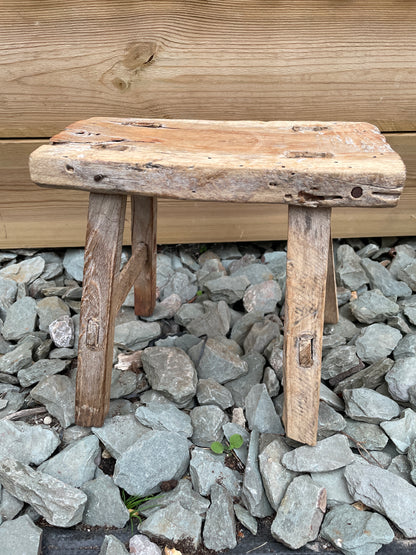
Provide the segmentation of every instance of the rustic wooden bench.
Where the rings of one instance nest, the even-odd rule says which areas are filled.
[[[284,343],[284,422],[287,436],[304,443],[315,444],[317,435],[323,322],[337,322],[338,316],[330,224],[332,207],[390,207],[397,204],[405,179],[405,168],[400,158],[387,143],[376,127],[366,123],[314,122],[201,121],[183,120],[94,118],[73,124],[32,153],[30,163],[31,179],[41,186],[87,190],[90,194],[81,315],[76,395],[76,422],[83,426],[101,426],[108,411],[112,364],[115,316],[134,283],[136,315],[145,316],[152,314],[155,302],[156,250],[156,201],[158,197],[187,200],[256,203],[283,203],[289,205]],[[120,264],[126,202],[129,194],[132,202],[132,256],[121,272]]]

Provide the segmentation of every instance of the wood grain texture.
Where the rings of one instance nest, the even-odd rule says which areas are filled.
[[[37,247],[53,248],[84,245],[88,206],[88,193],[76,191],[40,188],[30,181],[28,166],[29,154],[44,142],[28,140],[0,141],[0,248]],[[282,205],[251,205],[161,200],[158,204],[158,244],[199,242],[254,241],[287,238],[287,207]],[[386,134],[388,141],[404,160],[407,171],[407,181],[397,208],[370,209],[360,208],[334,208],[332,220],[333,237],[373,237],[391,235],[415,235],[416,226],[416,134]],[[130,244],[130,212],[128,208],[124,244]]]
[[[415,131],[416,19],[416,3],[412,0],[351,0],[347,2],[332,0],[228,0],[157,0],[116,1],[98,0],[68,0],[57,9],[55,1],[2,0],[2,31],[0,35],[0,76],[3,100],[0,104],[0,137],[48,137],[72,121],[100,114],[111,116],[213,119],[284,119],[368,121],[377,125],[384,131]]]
[[[322,337],[324,318],[325,295],[331,220],[331,209],[323,208],[313,209],[290,206],[287,251],[287,273],[285,303],[284,348],[284,410],[283,419],[287,436],[297,441],[311,445],[315,445],[317,436],[321,369]]]
[[[32,180],[41,186],[70,188],[107,193],[137,194],[184,200],[293,204],[312,207],[325,206],[366,206],[379,207],[396,205],[405,181],[405,166],[375,126],[365,123],[336,122],[274,121],[266,122],[189,120],[92,118],[71,124],[68,128],[51,138],[50,144],[41,147],[31,154],[29,166]]]
[[[83,293],[81,304],[80,327],[76,389],[76,424],[83,426],[102,426],[109,407],[113,352],[114,330],[117,303],[113,302],[116,284],[121,262],[122,238],[125,217],[126,197],[119,195],[104,195],[92,193],[90,196],[84,270]]]
[[[137,196],[132,196],[131,200],[132,212],[132,224],[131,228],[132,238],[132,253],[134,255],[139,246],[144,244],[146,249],[146,257],[141,269],[140,273],[136,274],[136,278],[134,282],[134,294],[135,314],[139,316],[152,316],[155,307],[156,297],[156,263],[157,245],[156,241],[157,223],[157,200],[153,198]]]

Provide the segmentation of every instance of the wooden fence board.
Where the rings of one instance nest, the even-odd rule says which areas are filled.
[[[27,164],[29,153],[44,141],[25,140],[0,141],[0,248],[33,247],[62,247],[84,245],[87,210],[87,194],[75,191],[39,188],[30,181]],[[166,200],[159,203],[158,224],[158,240],[159,244],[176,243],[240,241],[254,241],[287,238],[287,207],[280,205],[237,205],[218,203],[188,202]],[[415,235],[416,228],[416,134],[403,134],[388,134],[387,139],[402,157],[407,167],[407,180],[404,192],[397,208],[390,209],[333,209],[333,237],[356,237],[398,235]],[[126,226],[125,241],[130,242],[128,225]]]
[[[385,131],[416,131],[415,107],[416,103],[416,2],[412,0],[352,0],[345,2],[330,0],[227,0],[137,0],[133,2],[126,0],[68,0],[58,5],[54,0],[3,0],[1,5],[0,60],[0,138],[49,137],[72,121],[94,116],[192,118],[197,119],[270,119],[370,121]]]

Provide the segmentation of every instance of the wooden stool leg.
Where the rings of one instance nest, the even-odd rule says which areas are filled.
[[[91,193],[90,196],[84,270],[83,293],[82,297],[76,394],[76,424],[83,426],[101,426],[109,407],[114,335],[114,321],[118,308],[117,303],[113,302],[115,285],[119,272],[121,260],[122,240],[125,215],[126,195],[112,195]]]
[[[325,306],[324,321],[326,323],[337,324],[339,317],[336,283],[335,270],[334,258],[332,242],[332,238],[330,235],[328,255],[328,264],[326,285]]]
[[[145,244],[147,249],[147,258],[143,266],[134,283],[135,313],[138,316],[150,316],[154,310],[156,298],[156,245],[157,209],[157,198],[139,196],[131,196],[132,210],[132,252],[134,253],[138,245]]]
[[[284,413],[283,418],[287,436],[297,441],[311,445],[316,443],[318,420],[322,339],[330,230],[331,208],[307,208],[289,205],[289,222],[288,233],[286,299],[285,306],[284,378]]]

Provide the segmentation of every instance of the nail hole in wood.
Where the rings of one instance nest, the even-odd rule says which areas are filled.
[[[74,172],[74,168],[70,165],[68,163],[65,167],[65,168],[68,173],[72,173]]]
[[[94,176],[94,180],[95,182],[99,182],[100,181],[106,177],[107,176],[99,174]]]
[[[361,197],[363,193],[363,189],[360,187],[354,187],[351,192],[351,196],[354,198],[359,198]]]

